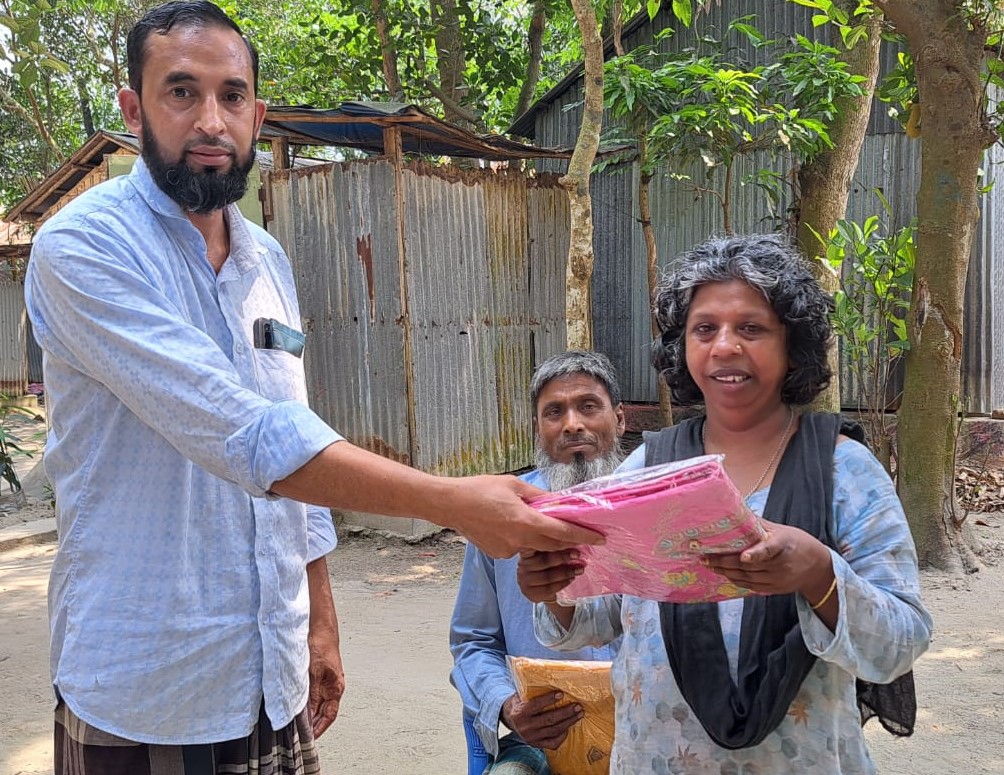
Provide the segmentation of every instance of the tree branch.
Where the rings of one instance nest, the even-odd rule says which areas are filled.
[[[424,85],[427,90],[442,103],[447,110],[462,119],[476,126],[479,130],[484,131],[483,118],[451,98],[437,85],[430,81],[425,80]]]
[[[404,93],[399,74],[395,49],[389,35],[387,15],[383,5],[383,0],[370,0],[381,52],[383,74],[390,96],[395,100],[404,101]]]
[[[523,83],[514,112],[514,117],[517,118],[527,111],[530,106],[539,81],[542,53],[543,38],[546,24],[546,9],[544,0],[535,0],[533,4],[533,15],[530,22],[528,33],[529,58],[528,62],[527,75]]]

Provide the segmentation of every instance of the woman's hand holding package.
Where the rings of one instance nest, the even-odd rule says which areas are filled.
[[[517,581],[524,595],[534,603],[544,603],[562,626],[567,629],[570,625],[575,611],[574,607],[561,606],[556,603],[557,593],[571,583],[574,578],[583,572],[585,565],[578,550],[568,549],[551,552],[541,552],[527,551],[521,553],[517,569]]]
[[[835,624],[839,606],[838,595],[830,591],[835,578],[829,549],[813,536],[798,528],[762,520],[767,535],[761,542],[741,553],[726,555],[709,555],[705,562],[708,567],[736,584],[760,594],[776,594],[799,593],[806,599],[820,617],[831,627]]]
[[[528,551],[521,552],[517,570],[517,581],[524,595],[533,602],[554,603],[558,592],[570,584],[574,578],[582,573],[585,567],[579,551],[575,549],[548,552]]]

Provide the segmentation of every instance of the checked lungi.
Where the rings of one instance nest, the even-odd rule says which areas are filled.
[[[219,743],[199,745],[160,745],[136,743],[96,729],[77,717],[64,703],[60,701],[55,716],[54,749],[55,775],[317,775],[321,773],[308,712],[305,708],[290,724],[274,732],[262,706],[258,722],[248,737]]]

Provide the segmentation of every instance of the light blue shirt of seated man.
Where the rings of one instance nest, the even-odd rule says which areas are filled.
[[[495,775],[532,772],[547,775],[548,767],[541,747],[556,747],[578,719],[572,708],[557,711],[545,707],[546,700],[521,703],[507,666],[506,655],[563,660],[612,660],[618,643],[559,652],[541,645],[533,630],[533,604],[522,594],[516,579],[518,557],[494,561],[469,543],[451,624],[450,643],[454,659],[451,681],[460,693],[464,708],[493,763],[489,771]],[[534,417],[536,469],[520,478],[542,489],[557,490],[613,472],[622,458],[619,439],[625,428],[615,371],[604,355],[592,352],[572,351],[548,358],[536,369],[530,389]],[[513,731],[499,740],[499,721]]]

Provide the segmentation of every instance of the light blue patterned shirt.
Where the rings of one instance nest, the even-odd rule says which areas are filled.
[[[835,448],[834,504],[831,527],[840,551],[831,550],[841,613],[832,633],[799,596],[796,606],[807,649],[818,657],[780,725],[757,746],[736,750],[722,749],[711,740],[683,698],[674,678],[662,636],[658,603],[631,597],[609,596],[579,602],[567,633],[542,604],[535,607],[535,628],[543,643],[562,649],[601,643],[623,634],[623,642],[612,667],[611,680],[616,703],[616,728],[610,775],[802,775],[809,772],[830,775],[871,775],[876,771],[866,746],[856,702],[855,676],[876,683],[887,682],[908,671],[928,646],[933,623],[921,600],[915,548],[894,486],[873,454],[855,441],[846,441]],[[724,640],[735,681],[743,603],[738,599],[718,605]],[[769,492],[767,487],[746,499],[751,509],[761,515]],[[644,445],[623,462],[620,471],[643,467]]]
[[[300,330],[300,318],[290,264],[276,241],[229,206],[231,253],[217,276],[209,263],[202,235],[154,182],[141,159],[130,174],[87,191],[48,221],[36,236],[25,284],[27,308],[42,347],[51,427],[44,463],[56,497],[59,544],[49,584],[52,682],[71,710],[88,724],[127,739],[158,744],[206,743],[247,736],[256,722],[263,696],[272,725],[281,728],[306,706],[308,691],[308,593],[305,564],[335,548],[336,538],[328,511],[268,495],[267,490],[341,437],[308,409],[302,361],[286,353],[252,347],[253,320],[270,316]]]
[[[468,544],[450,629],[450,647],[455,660],[450,680],[459,691],[465,712],[474,718],[475,728],[489,754],[497,756],[500,713],[504,702],[517,692],[506,663],[506,655],[545,659],[578,660],[611,660],[616,648],[605,646],[561,653],[542,646],[534,635],[533,604],[523,595],[516,580],[518,556],[494,561],[472,544]],[[542,489],[549,489],[540,471],[533,471],[520,478]]]

